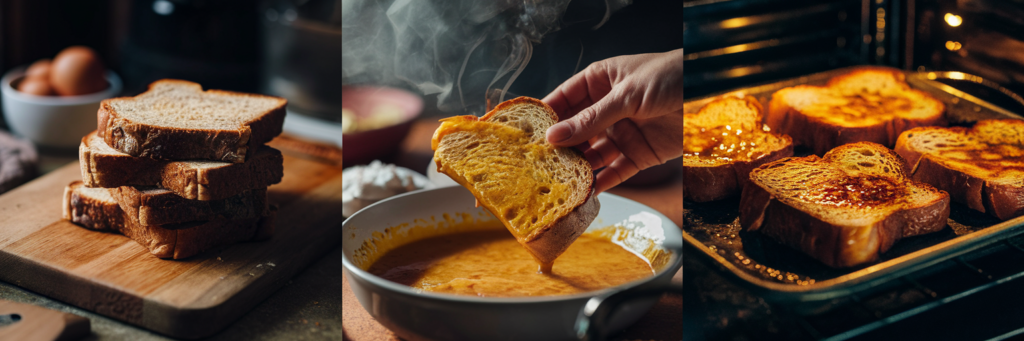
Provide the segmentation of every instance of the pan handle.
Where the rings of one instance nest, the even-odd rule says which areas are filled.
[[[636,290],[625,290],[591,298],[581,310],[576,323],[577,338],[582,341],[604,341],[609,335],[607,328],[610,324],[612,315],[617,309],[622,304],[635,299],[653,297],[659,297],[665,293],[683,295],[683,285],[681,279],[667,284],[654,287]]]

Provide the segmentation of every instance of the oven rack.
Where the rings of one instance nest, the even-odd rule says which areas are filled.
[[[870,335],[885,327],[978,293],[991,289],[1024,276],[1024,235],[1018,235],[888,282],[884,286],[865,295],[849,295],[844,303],[819,314],[799,314],[789,311],[809,339],[823,341],[849,340],[861,336],[865,339],[876,339]],[[1017,329],[1001,335],[995,339],[1024,334],[1024,329]],[[777,310],[788,311],[785,306],[777,306]]]

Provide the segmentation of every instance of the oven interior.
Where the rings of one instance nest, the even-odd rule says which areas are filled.
[[[938,80],[1015,113],[1024,113],[1024,1],[980,0],[836,0],[832,1],[722,0],[686,0],[684,13],[685,91],[688,99],[853,65],[884,65],[912,71],[961,71],[964,76]],[[826,302],[776,304],[754,295],[717,276],[712,266],[688,249],[684,276],[688,302],[730,301],[725,307],[696,304],[684,310],[684,332],[687,339],[783,339],[832,340],[889,338],[913,331],[929,330],[928,325],[952,315],[961,319],[950,323],[968,323],[973,317],[959,312],[977,306],[1005,305],[1019,308],[1024,272],[1024,236],[1018,235],[898,278],[861,293]],[[973,322],[966,339],[982,339],[1023,333],[1019,313]],[[931,328],[938,338],[964,339],[939,332],[949,328]],[[921,339],[922,334],[906,334],[910,339]]]
[[[978,76],[1015,94],[1024,94],[1024,33],[1024,2],[999,0],[949,0],[927,1],[905,0],[838,0],[826,1],[804,0],[687,0],[684,12],[684,39],[686,71],[685,92],[689,99],[733,88],[768,82],[852,65],[875,64],[921,71],[959,71]],[[1024,101],[984,85],[966,80],[950,80],[948,83],[1013,111],[1024,111]]]

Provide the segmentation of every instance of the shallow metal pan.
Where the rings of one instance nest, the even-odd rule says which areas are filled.
[[[701,255],[724,274],[768,301],[796,303],[816,302],[834,299],[869,290],[891,280],[1005,239],[1024,231],[1024,216],[1003,222],[957,203],[952,204],[948,227],[941,232],[903,239],[897,243],[876,262],[858,267],[843,269],[833,269],[797,251],[782,245],[760,234],[741,231],[738,221],[739,196],[728,199],[707,203],[684,202],[684,239],[688,255]],[[1019,115],[937,81],[941,79],[967,80],[980,84],[984,82],[980,77],[954,72],[904,72],[911,87],[928,93],[945,103],[947,118],[952,125],[969,125],[981,119],[1006,118],[1022,119]],[[767,109],[770,96],[779,89],[803,84],[822,85],[834,76],[851,71],[855,66],[810,75],[782,81],[730,91],[741,92],[758,99]],[[683,108],[687,112],[694,112],[719,94],[688,100]],[[797,148],[796,155],[807,155],[810,151]],[[1010,92],[1010,97],[1016,100],[1021,98]]]

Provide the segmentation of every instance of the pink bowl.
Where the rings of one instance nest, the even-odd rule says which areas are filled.
[[[395,153],[408,133],[414,120],[422,113],[423,101],[420,97],[408,91],[385,87],[342,87],[342,107],[353,111],[357,117],[365,117],[374,111],[377,106],[386,103],[390,103],[402,109],[402,120],[397,124],[377,129],[347,134],[343,134],[343,164],[348,165],[363,164]]]

